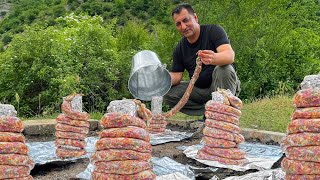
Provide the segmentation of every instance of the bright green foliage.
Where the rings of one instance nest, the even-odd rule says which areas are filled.
[[[199,4],[198,9],[199,18],[206,23],[214,23],[222,25],[226,30],[236,54],[236,58],[235,62],[239,76],[242,82],[242,87],[241,98],[248,99],[256,97],[262,97],[266,95],[292,93],[296,91],[299,84],[306,75],[320,73],[320,26],[319,17],[320,8],[319,1],[309,0],[302,1],[284,0],[273,0],[269,1],[257,0],[241,1],[206,2]]]
[[[23,34],[15,36],[10,46],[2,56],[1,69],[2,75],[0,81],[1,86],[0,88],[1,96],[6,98],[6,102],[14,102],[15,92],[20,96],[20,110],[23,115],[33,115],[40,114],[44,111],[59,109],[61,103],[62,97],[72,93],[83,93],[85,105],[91,112],[95,109],[104,111],[108,101],[121,97],[121,91],[119,91],[125,83],[119,81],[121,71],[118,68],[119,58],[117,50],[116,40],[112,35],[112,23],[102,27],[102,20],[100,17],[78,16],[71,15],[64,18],[59,18],[58,21],[62,26],[51,27],[44,29],[35,26],[27,28]]]
[[[0,29],[1,39],[6,45],[12,40],[4,37],[11,37],[12,39],[12,34],[23,32],[23,25],[29,25],[35,22],[39,24],[46,25],[54,25],[54,19],[60,16],[65,15],[66,12],[65,3],[59,0],[34,1],[28,0],[20,0],[18,1],[13,1],[12,10],[14,11],[11,13],[7,13],[6,17],[0,23]]]

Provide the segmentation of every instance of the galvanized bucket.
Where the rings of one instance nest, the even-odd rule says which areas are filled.
[[[168,71],[161,63],[156,53],[149,50],[143,50],[134,55],[132,59],[131,74],[128,83],[128,87],[130,92],[134,97],[134,98],[147,101],[151,101],[152,97],[157,96],[162,96],[166,94],[170,90],[171,84],[171,79],[170,75]]]

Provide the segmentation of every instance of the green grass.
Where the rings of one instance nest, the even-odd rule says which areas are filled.
[[[184,114],[180,112],[177,113],[173,116],[169,118],[170,120],[185,121],[191,121],[198,120],[202,119],[203,116],[192,116]]]
[[[270,98],[267,97],[250,103],[245,103],[241,111],[242,113],[240,120],[240,128],[249,128],[270,131],[281,132],[285,133],[288,125],[291,120],[292,115],[294,110],[292,103],[292,97],[286,96],[277,96]],[[179,112],[169,119],[178,120],[194,120],[201,119],[203,116],[190,116],[183,114]]]
[[[54,119],[61,113],[55,113],[45,116],[40,116],[29,118],[23,119],[22,117],[22,120],[45,120],[50,119]],[[92,112],[94,113],[90,113],[90,119],[93,119],[100,120],[104,114],[105,113],[97,112]]]
[[[262,130],[272,131],[279,132],[285,132],[288,125],[291,120],[291,117],[294,111],[294,108],[292,102],[292,97],[284,96],[278,96],[270,98],[265,98],[260,100],[256,100],[255,102],[245,104],[242,110],[242,115],[240,119],[240,127],[245,128],[252,128]]]
[[[286,96],[277,96],[269,98],[265,98],[249,103],[245,103],[241,111],[242,115],[240,119],[240,128],[250,128],[278,132],[286,132],[286,128],[291,120],[292,113],[293,115],[294,108],[292,104],[292,97]],[[202,116],[190,116],[179,112],[171,117],[169,118],[173,120],[188,121],[192,121],[202,119]],[[25,120],[55,119],[59,113],[58,113],[43,117],[36,117]],[[91,114],[91,119],[95,119],[100,120],[104,113],[96,112]]]

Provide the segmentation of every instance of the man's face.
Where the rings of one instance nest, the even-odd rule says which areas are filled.
[[[195,35],[198,22],[197,16],[195,15],[189,14],[189,13],[186,9],[182,9],[180,13],[178,14],[174,14],[173,16],[173,20],[177,29],[181,35],[187,38],[191,38]]]

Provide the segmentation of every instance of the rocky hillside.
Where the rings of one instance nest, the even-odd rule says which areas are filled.
[[[4,19],[3,18],[9,11],[11,7],[11,5],[10,0],[1,0],[0,3],[0,20]]]

